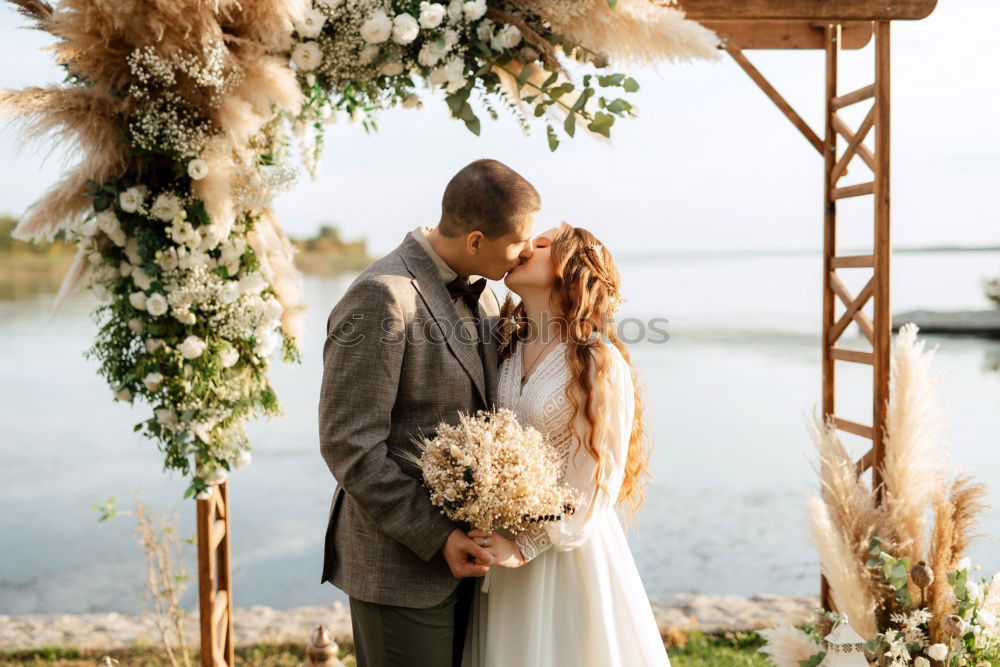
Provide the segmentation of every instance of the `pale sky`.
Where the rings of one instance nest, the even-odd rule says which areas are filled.
[[[617,121],[608,146],[580,134],[549,152],[541,125],[527,138],[504,110],[496,123],[483,114],[482,135],[477,138],[449,116],[441,98],[424,93],[424,110],[395,110],[381,114],[379,134],[367,136],[358,124],[329,125],[326,152],[316,181],[303,172],[298,187],[275,202],[285,228],[292,237],[312,234],[323,221],[338,225],[346,238],[366,237],[374,255],[390,251],[416,224],[436,224],[443,187],[458,169],[478,157],[493,157],[515,168],[535,185],[543,199],[537,232],[565,221],[591,229],[612,251],[625,253],[711,249],[820,248],[822,163],[818,154],[728,56],[718,62],[662,66],[659,70],[613,67],[636,77],[643,89],[632,98],[641,110],[639,119]],[[1000,45],[994,35],[1000,20],[1000,4],[989,0],[941,0],[934,14],[920,22],[895,21],[892,40],[893,246],[938,244],[1000,244],[1000,215],[995,194],[1000,183]],[[752,51],[749,57],[820,135],[822,131],[823,57],[821,52]],[[18,215],[52,183],[63,166],[59,151],[42,161],[49,148],[33,146],[15,156],[13,131],[0,131],[0,150],[9,158],[0,165],[0,213]],[[0,38],[8,47],[0,87],[39,85],[62,78],[41,47],[50,42],[46,35],[21,28],[26,23],[6,4],[0,11]],[[871,242],[870,196],[842,205],[841,240],[854,248]],[[873,47],[843,54],[840,94],[872,82]],[[857,161],[848,179],[871,180]],[[855,126],[865,111],[846,115]]]

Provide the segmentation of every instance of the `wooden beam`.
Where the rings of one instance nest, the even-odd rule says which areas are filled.
[[[864,183],[833,189],[833,199],[840,199],[874,194],[874,182]]]
[[[872,430],[870,426],[865,425],[835,416],[833,419],[836,427],[840,429],[863,437],[872,438]]]
[[[938,0],[714,0],[680,0],[680,7],[685,11],[688,18],[696,20],[787,19],[831,21],[918,20],[930,16]]]
[[[824,146],[823,142],[809,126],[756,68],[746,58],[737,44],[731,40],[727,40],[724,47],[733,58],[750,77],[788,118],[818,152],[823,153]]]
[[[842,119],[835,113],[832,116],[832,123],[835,130],[839,134],[848,142],[853,138],[854,134]],[[863,142],[857,146],[857,153],[874,173],[876,167],[874,155]]]
[[[874,96],[875,86],[873,83],[860,89],[844,95],[836,97],[832,100],[831,105],[835,110],[846,107],[873,97]]]
[[[862,268],[874,266],[874,259],[873,255],[851,255],[849,256],[839,256],[831,257],[831,268]]]
[[[856,133],[851,138],[841,157],[835,166],[830,176],[831,180],[831,185],[835,187],[839,180],[846,172],[846,167],[856,153],[858,148],[866,137],[873,126],[875,114],[875,107],[872,106]]]
[[[832,347],[830,351],[832,358],[839,360],[848,361],[861,364],[874,365],[874,353],[836,347]]]
[[[825,24],[808,21],[778,20],[737,20],[735,21],[701,21],[702,25],[727,38],[735,41],[743,50],[752,49],[825,49]],[[848,22],[842,25],[842,48],[854,50],[864,48],[870,41],[873,34],[873,24],[869,22]]]

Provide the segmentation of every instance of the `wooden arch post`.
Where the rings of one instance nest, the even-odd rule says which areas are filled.
[[[197,510],[197,525],[196,529],[198,558],[200,648],[200,662],[203,667],[231,667],[235,665],[234,647],[230,533],[230,518],[227,480],[215,487],[209,498],[196,500]]]
[[[884,459],[884,432],[888,398],[892,323],[890,303],[890,21],[923,19],[933,11],[937,0],[905,0],[894,3],[861,0],[681,0],[688,17],[701,22],[725,38],[724,48],[821,155],[823,162],[822,357],[821,388],[823,416],[832,418],[837,429],[870,439],[871,447],[855,464],[858,476],[870,469],[876,502],[882,503],[881,467]],[[823,137],[816,134],[745,56],[743,49],[823,49],[825,53],[825,108]],[[836,370],[838,361],[869,366],[872,371],[872,402],[869,425],[841,418],[836,411]],[[843,199],[872,196],[872,250],[870,254],[846,256],[837,253],[837,202]],[[864,48],[874,35],[874,82],[855,91],[838,94],[838,70],[840,50]],[[850,323],[856,323],[870,348],[858,351],[837,346]],[[870,277],[858,293],[852,295],[839,276],[839,270],[870,270]],[[841,109],[870,101],[871,105],[859,127],[852,130],[840,116]],[[850,185],[840,185],[849,164],[860,160],[871,174],[871,179]],[[820,574],[820,596],[823,609],[833,609],[828,581]],[[873,318],[869,318],[861,309],[873,300]],[[874,149],[867,147],[865,140],[874,130]]]

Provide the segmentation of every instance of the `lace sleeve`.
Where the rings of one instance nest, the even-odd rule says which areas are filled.
[[[583,498],[573,514],[556,521],[542,524],[553,549],[563,551],[574,549],[585,543],[595,528],[602,523],[608,513],[612,512],[624,479],[626,461],[634,412],[633,381],[629,364],[612,348],[612,364],[609,374],[608,392],[602,398],[603,427],[596,436],[607,456],[603,491],[596,482],[596,462],[587,448],[578,446],[576,442],[566,468],[564,482],[581,492]],[[576,428],[581,435],[586,434],[589,428],[582,413],[577,415]]]
[[[608,391],[602,398],[603,427],[597,436],[607,455],[603,491],[599,489],[596,480],[596,463],[588,449],[579,446],[577,438],[566,437],[567,443],[559,442],[557,448],[563,457],[561,481],[581,492],[582,501],[575,512],[556,521],[538,523],[513,538],[528,562],[550,548],[560,552],[573,549],[585,543],[595,528],[613,508],[623,481],[634,411],[633,382],[629,365],[616,351],[612,349],[612,366],[610,370]],[[575,425],[578,434],[587,434],[589,427],[582,414],[577,414]]]
[[[546,550],[551,547],[551,542],[545,529],[543,524],[535,524],[533,527],[515,536],[514,540],[526,561],[530,561]]]

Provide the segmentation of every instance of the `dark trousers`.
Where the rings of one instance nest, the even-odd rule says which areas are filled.
[[[349,598],[357,667],[460,667],[467,626],[475,589],[483,579],[469,577],[461,580],[455,590],[439,604],[423,609],[380,604]]]

